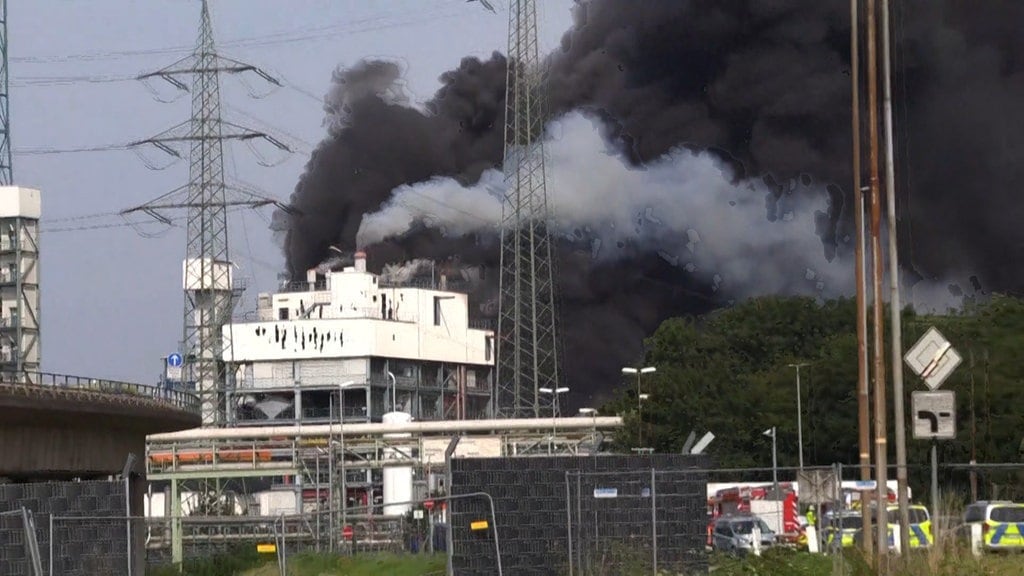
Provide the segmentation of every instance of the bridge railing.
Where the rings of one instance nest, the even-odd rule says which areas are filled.
[[[26,371],[24,372],[0,372],[0,384],[11,384],[36,387],[47,387],[59,389],[72,389],[124,396],[149,399],[170,405],[183,411],[199,415],[201,409],[200,401],[197,395],[184,391],[170,389],[154,385],[146,385],[106,379],[91,378],[71,375]]]

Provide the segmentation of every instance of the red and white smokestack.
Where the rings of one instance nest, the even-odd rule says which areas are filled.
[[[366,254],[363,250],[358,250],[354,255],[354,263],[355,271],[360,272],[366,272]]]

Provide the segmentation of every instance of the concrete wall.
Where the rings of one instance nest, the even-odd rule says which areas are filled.
[[[127,434],[122,431],[101,427],[93,428],[33,426],[9,427],[0,426],[0,475],[13,476],[62,476],[71,475],[90,476],[106,474],[121,470],[129,453],[134,453],[140,461],[145,453],[145,437],[140,434]]]

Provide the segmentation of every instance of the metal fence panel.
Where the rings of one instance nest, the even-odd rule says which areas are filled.
[[[453,495],[485,491],[493,496],[496,509],[496,523],[500,533],[501,560],[506,573],[526,576],[564,574],[576,569],[577,554],[569,551],[579,537],[584,546],[594,542],[611,543],[599,531],[596,540],[589,536],[595,513],[599,521],[620,526],[615,535],[623,550],[643,550],[648,559],[665,557],[663,568],[689,566],[700,570],[706,558],[703,552],[705,486],[702,474],[694,469],[706,465],[706,457],[664,454],[646,455],[551,456],[510,458],[457,458],[452,460],[451,491]],[[465,500],[451,504],[452,566],[457,576],[495,574],[494,528],[474,529],[473,524],[489,518],[486,501]],[[591,481],[583,489],[584,479],[606,476],[621,484],[623,499],[604,498],[598,505],[592,502],[594,489],[605,487]],[[659,515],[653,531],[651,495],[644,497],[644,480],[651,489],[650,474],[652,467],[658,472],[679,471],[675,477],[658,477],[655,492],[664,496],[657,506]],[[565,479],[575,473],[581,486],[574,486]],[[627,482],[627,477],[641,470],[646,474]],[[583,491],[591,495],[591,501],[581,505]],[[660,552],[653,553],[656,541]]]
[[[659,570],[671,570],[689,573],[706,570],[707,564],[705,549],[706,483],[702,481],[703,475],[687,471],[658,471],[652,468],[621,472],[569,472],[566,476],[566,497],[571,536],[570,546],[573,563],[570,573],[585,575],[641,571],[654,574]]]
[[[101,574],[112,576],[131,576],[136,537],[134,533],[145,528],[144,520],[136,518],[127,518],[123,516],[83,517],[53,516],[51,520],[48,555],[52,574],[66,576],[92,576]]]

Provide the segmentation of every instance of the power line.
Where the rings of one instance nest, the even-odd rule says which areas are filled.
[[[18,148],[13,151],[14,156],[46,155],[97,152],[116,151],[129,149],[129,144],[109,144],[111,145],[88,146],[64,148],[47,147],[31,148]]]
[[[393,12],[386,16],[377,16],[353,21],[349,23],[315,27],[308,27],[263,35],[237,39],[219,44],[223,47],[232,48],[253,48],[277,46],[334,37],[343,33],[350,34],[365,32],[372,32],[463,15],[463,10],[451,8],[447,11],[427,10],[415,13],[404,19],[387,22],[397,12]],[[102,51],[60,55],[23,56],[10,58],[10,61],[25,64],[45,64],[88,61],[98,61],[146,56],[161,56],[190,53],[194,47],[185,45],[167,47]]]
[[[52,86],[71,85],[87,83],[103,84],[108,83],[116,83],[136,80],[137,76],[117,75],[79,75],[75,76],[48,76],[26,77],[21,78],[10,83],[13,87],[46,86]]]

